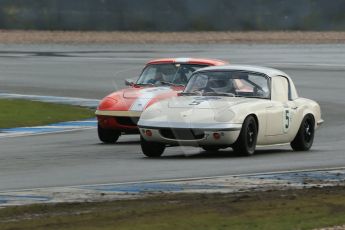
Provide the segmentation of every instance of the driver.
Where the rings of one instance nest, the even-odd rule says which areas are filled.
[[[188,80],[187,81],[187,77],[182,71],[180,74],[179,72],[177,76],[174,80],[173,83],[176,84],[180,84],[184,85],[186,84]]]
[[[153,76],[155,77],[147,81],[147,83],[154,84],[161,83],[159,82],[164,81],[163,74],[160,72],[156,72],[155,76]]]
[[[198,75],[197,77],[193,79],[193,84],[191,84],[192,86],[193,87],[189,90],[192,92],[197,92],[202,93],[204,88],[206,87],[208,81],[208,77],[205,75]]]

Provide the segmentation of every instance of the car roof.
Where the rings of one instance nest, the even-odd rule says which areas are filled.
[[[155,64],[174,63],[179,63],[194,64],[207,65],[216,66],[230,64],[227,62],[222,60],[214,59],[198,58],[194,58],[183,57],[179,58],[169,58],[155,59],[148,62],[147,65],[151,64]]]
[[[196,71],[196,72],[209,71],[224,71],[229,70],[227,71],[235,70],[253,72],[262,73],[270,77],[274,77],[279,75],[282,76],[289,77],[287,74],[282,71],[272,68],[264,67],[260,66],[248,65],[224,65],[222,66],[215,66],[202,68]]]

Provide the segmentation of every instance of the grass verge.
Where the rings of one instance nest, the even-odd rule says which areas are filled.
[[[0,99],[0,106],[1,110],[0,115],[0,128],[8,128],[28,126],[32,126],[43,125],[52,123],[65,121],[85,119],[94,117],[94,111],[90,109],[68,105],[40,102],[17,99]]]
[[[232,194],[178,194],[162,195],[136,200],[123,200],[100,203],[84,203],[37,205],[7,208],[0,210],[0,229],[71,229],[76,230],[83,229],[122,229],[126,230],[133,229],[149,230],[162,229],[172,230],[181,229],[266,229],[313,229],[328,226],[341,225],[345,223],[345,191],[343,187],[331,187],[327,188],[317,188],[302,190],[271,191],[265,192],[255,192]]]

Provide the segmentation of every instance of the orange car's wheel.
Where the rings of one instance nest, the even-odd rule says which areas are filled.
[[[117,130],[109,129],[105,129],[98,125],[98,136],[101,141],[105,143],[116,143],[121,134],[121,132]]]

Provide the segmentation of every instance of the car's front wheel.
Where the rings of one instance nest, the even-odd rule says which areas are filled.
[[[145,140],[141,135],[140,137],[141,147],[143,154],[147,156],[148,157],[152,158],[156,158],[160,157],[163,153],[165,149],[165,145],[161,143],[153,142],[149,142]]]
[[[258,132],[258,126],[255,118],[251,115],[244,120],[240,134],[237,140],[233,145],[232,147],[234,150],[236,154],[244,156],[249,156],[254,154],[256,147],[257,138]]]
[[[307,115],[303,119],[298,132],[296,136],[292,142],[290,144],[293,150],[298,151],[306,151],[310,149],[313,143],[315,130],[315,123],[314,119],[312,115]]]
[[[98,136],[101,141],[105,143],[116,143],[121,134],[121,132],[117,130],[111,129],[105,129],[98,125]]]

